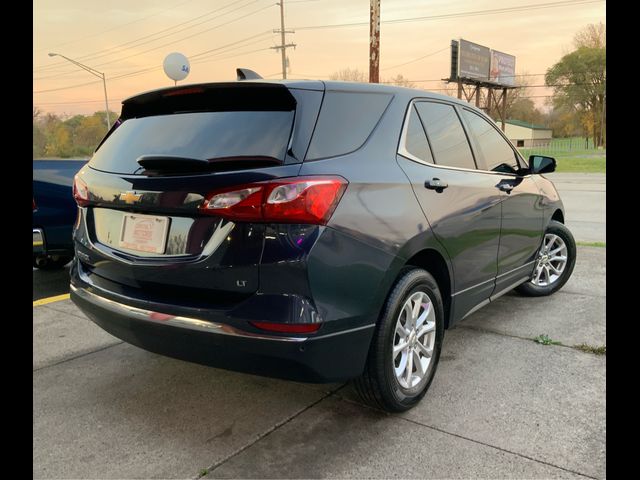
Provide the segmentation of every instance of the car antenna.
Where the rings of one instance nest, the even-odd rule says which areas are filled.
[[[259,79],[263,79],[264,78],[257,73],[252,70],[244,68],[236,68],[237,78],[238,81],[245,80]]]

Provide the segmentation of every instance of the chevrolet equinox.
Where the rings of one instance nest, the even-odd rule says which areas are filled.
[[[71,273],[71,297],[90,319],[106,331],[134,345],[164,355],[226,369],[307,382],[332,382],[353,379],[363,400],[388,411],[407,411],[424,396],[436,371],[445,330],[512,289],[529,296],[551,295],[566,283],[575,265],[576,249],[557,190],[542,174],[555,170],[554,158],[532,155],[527,162],[488,116],[466,102],[424,91],[383,85],[316,81],[268,81],[259,79],[172,87],[140,94],[123,101],[121,116],[75,179],[73,193],[79,207],[74,232],[75,256]]]

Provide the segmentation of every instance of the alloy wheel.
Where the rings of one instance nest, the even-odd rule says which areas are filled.
[[[531,281],[534,285],[544,287],[551,285],[557,281],[561,276],[567,264],[568,254],[567,246],[562,238],[554,234],[546,234],[543,240],[543,243],[538,255],[536,266]]]
[[[409,296],[403,306],[397,319],[394,338],[392,359],[394,371],[399,384],[404,388],[409,389],[419,384],[425,377],[433,355],[436,333],[436,317],[433,303],[426,293],[418,291]]]

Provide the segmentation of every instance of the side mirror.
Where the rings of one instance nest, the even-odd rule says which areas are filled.
[[[551,157],[542,156],[538,155],[531,155],[529,158],[529,164],[531,173],[534,174],[550,173],[555,171],[556,167],[556,160]]]

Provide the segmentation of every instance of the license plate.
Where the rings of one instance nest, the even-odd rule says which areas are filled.
[[[165,251],[169,225],[169,218],[146,215],[130,214],[125,214],[123,220],[119,245],[121,247],[142,252],[155,253],[161,254]]]

